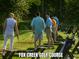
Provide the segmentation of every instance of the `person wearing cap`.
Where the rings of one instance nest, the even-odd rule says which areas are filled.
[[[13,18],[15,17],[14,13],[10,13],[8,18],[5,20],[3,29],[5,30],[3,32],[4,38],[3,51],[3,55],[5,55],[6,47],[6,43],[7,45],[8,38],[10,38],[10,46],[9,51],[12,51],[13,47],[14,35],[14,28],[16,30],[16,34],[18,39],[19,39],[19,34],[18,30],[17,21]]]

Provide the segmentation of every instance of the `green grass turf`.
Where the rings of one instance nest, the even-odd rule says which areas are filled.
[[[29,48],[33,48],[34,47],[33,42],[33,35],[31,31],[25,30],[21,30],[20,33],[19,39],[20,38],[18,41],[17,37],[15,37],[14,42],[14,49],[17,50],[27,50]],[[3,36],[4,35],[0,34],[0,51],[2,49],[4,40],[3,41]],[[54,45],[54,49],[48,49],[43,52],[49,52],[47,51],[54,52],[55,51],[58,46],[59,45]],[[46,34],[44,32],[44,37],[42,41],[42,45],[43,44],[47,42]],[[63,32],[61,32],[57,33],[61,36],[62,36],[63,39],[67,38],[66,37],[65,33]],[[21,58],[18,56],[13,56],[13,58],[11,59],[32,59],[30,58]],[[79,59],[79,54],[74,54],[75,58],[78,59]],[[9,49],[10,42],[9,44],[9,41],[11,40],[8,40],[7,45],[7,49]],[[1,55],[1,51],[0,54],[0,59],[2,59]],[[74,46],[70,49],[72,50],[75,45],[72,45]],[[79,39],[76,39],[76,43],[78,40]],[[47,59],[45,58],[40,58],[43,59]],[[50,59],[49,56],[48,59]],[[71,37],[71,34],[70,35]]]

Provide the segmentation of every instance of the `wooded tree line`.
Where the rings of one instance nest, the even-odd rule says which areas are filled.
[[[79,22],[78,18],[79,19],[78,15],[79,17],[79,0],[0,0],[0,24],[4,22],[5,18],[6,18],[8,13],[10,12],[14,12],[19,19],[26,20],[28,18],[32,18],[34,14],[36,11],[40,11],[41,12],[41,16],[45,17],[44,16],[44,15],[46,12],[50,12],[50,13],[52,16],[55,15],[62,21],[65,22],[65,21],[70,22],[72,21],[74,23],[75,22]]]

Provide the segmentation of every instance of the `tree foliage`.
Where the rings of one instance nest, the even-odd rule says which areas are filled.
[[[2,19],[6,18],[6,15],[10,12],[11,12],[15,13],[17,17],[21,19],[24,14],[29,14],[29,8],[32,8],[30,6],[34,3],[36,5],[40,5],[40,0],[0,0],[0,15],[1,15],[0,19]],[[0,21],[1,22],[4,20]]]
[[[59,17],[62,21],[69,20],[73,21],[74,23],[74,21],[77,22],[79,18],[78,16],[79,14],[79,9],[78,11],[79,7],[79,0],[0,0],[0,23],[2,23],[7,16],[8,13],[10,12],[14,12],[18,18],[23,19],[23,17],[26,17],[28,13],[29,14],[31,18],[36,11],[40,11],[42,15],[44,12],[49,12],[53,15],[51,16],[55,15]],[[76,20],[73,20],[74,19]]]

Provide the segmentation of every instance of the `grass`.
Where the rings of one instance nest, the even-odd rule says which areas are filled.
[[[20,33],[20,37],[19,35],[20,39],[18,41],[17,37],[15,37],[14,42],[14,49],[17,50],[27,50],[29,48],[34,48],[33,39],[34,41],[33,36],[33,35],[31,31],[25,30],[21,30]],[[3,41],[3,36],[4,35],[0,34],[0,49],[2,49],[4,40]],[[47,51],[51,52],[54,52],[58,46],[59,45],[54,45],[54,49],[47,49],[43,52],[49,52]],[[47,42],[46,34],[44,32],[44,37],[42,41],[42,45],[43,44]],[[57,33],[61,36],[62,36],[63,39],[67,38],[66,37],[65,33],[63,32],[61,32]],[[13,58],[11,59],[32,59],[30,58],[21,58],[18,56],[13,56]],[[79,54],[74,54],[75,58],[78,59],[79,59]],[[8,40],[7,45],[7,49],[9,49],[10,42],[9,44],[9,41],[11,40]],[[1,53],[0,55],[0,59],[3,59],[1,57]],[[73,45],[72,49],[70,50],[72,50],[75,45]],[[41,59],[45,59],[47,58],[39,58]],[[47,59],[50,59],[49,56]],[[76,41],[77,43],[78,38]]]

